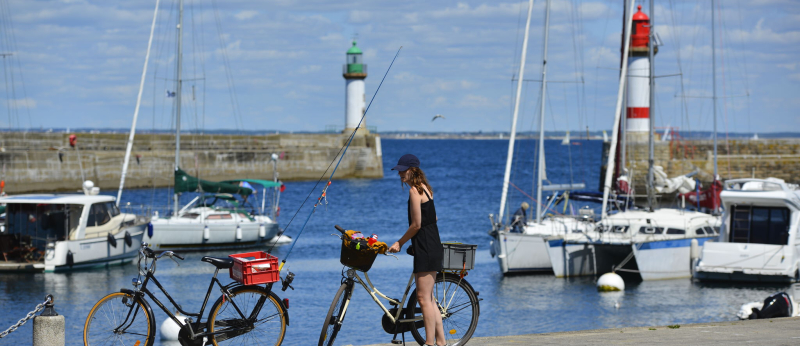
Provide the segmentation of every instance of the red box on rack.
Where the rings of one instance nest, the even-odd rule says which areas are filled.
[[[233,267],[230,268],[230,278],[245,285],[252,285],[270,283],[276,282],[280,280],[278,262],[278,258],[262,251],[252,252],[228,255],[234,260]]]

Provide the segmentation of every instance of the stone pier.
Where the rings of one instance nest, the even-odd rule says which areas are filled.
[[[123,133],[77,133],[79,150],[69,146],[68,133],[15,133],[0,133],[0,179],[5,180],[7,193],[74,191],[81,189],[81,163],[84,177],[104,189],[118,189],[128,135]],[[273,167],[270,158],[273,153],[280,156],[278,163],[279,178],[284,181],[318,179],[329,166],[348,139],[348,135],[339,134],[203,135],[181,134],[181,167],[190,174],[214,181],[240,178],[273,179]],[[170,134],[136,134],[125,184],[126,188],[164,187],[173,185],[173,173],[175,157],[175,136]],[[383,173],[380,137],[375,133],[355,137],[337,172],[336,178],[381,178]]]

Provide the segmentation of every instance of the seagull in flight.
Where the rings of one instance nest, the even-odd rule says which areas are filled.
[[[432,119],[432,122],[436,120],[438,118],[446,119],[446,117],[440,114],[435,115]]]

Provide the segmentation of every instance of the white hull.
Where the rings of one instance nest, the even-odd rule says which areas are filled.
[[[148,243],[153,250],[202,250],[225,249],[255,247],[265,245],[279,233],[279,226],[275,223],[259,219],[262,217],[256,217],[256,221],[249,222],[223,221],[216,221],[205,224],[201,222],[191,222],[174,218],[166,219],[156,219],[152,221],[153,229],[153,236],[145,235],[144,241]],[[265,231],[262,237],[259,233],[261,222],[257,221],[264,221]],[[207,224],[208,232],[204,231]],[[237,225],[241,230],[237,232]]]
[[[547,242],[548,246],[547,248],[554,275],[559,278],[594,275],[595,271],[594,247],[590,244],[579,244],[571,243],[560,237],[555,239],[549,239]]]
[[[493,241],[492,245],[496,254],[503,274],[524,273],[550,272],[552,268],[547,251],[544,235],[533,235],[518,233],[499,232],[497,238]]]
[[[665,240],[648,242],[636,244],[633,247],[635,259],[638,266],[639,273],[644,281],[684,278],[688,278],[692,276],[690,251],[691,247],[691,239],[687,238],[685,239]],[[707,237],[703,238],[696,238],[701,248],[709,240],[713,239],[713,237]]]

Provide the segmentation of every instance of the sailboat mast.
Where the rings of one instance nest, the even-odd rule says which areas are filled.
[[[116,205],[119,206],[130,158],[136,127],[137,120],[140,107],[144,84],[146,77],[147,70],[152,43],[154,34],[154,30],[157,17],[160,0],[156,0],[153,20],[151,26],[151,31],[148,43],[144,65],[134,114],[126,150],[126,154],[124,158],[119,189],[116,201]]]
[[[608,162],[605,175],[605,180],[603,186],[603,197],[601,213],[602,218],[607,218],[607,211],[608,197],[611,186],[612,174],[614,167],[616,152],[616,148],[619,135],[619,128],[621,115],[622,97],[628,70],[628,57],[630,49],[630,35],[633,12],[633,8],[636,3],[632,0],[626,0],[630,2],[630,9],[627,13],[623,35],[625,35],[623,50],[623,58],[622,69],[620,75],[617,103],[616,102],[614,125],[613,123],[611,144],[609,149]]]
[[[714,18],[715,14],[715,1],[711,0],[712,43],[712,76],[713,94],[712,98],[713,106],[713,145],[714,167],[714,180],[716,180],[718,175],[717,150],[717,98],[716,75],[716,64],[715,51],[716,47],[715,42],[715,22]]]
[[[530,23],[533,4],[533,0],[529,0],[529,5],[525,30],[524,34],[520,65],[519,69],[515,102],[507,156],[507,160],[505,170],[501,197],[500,210],[498,215],[497,222],[502,222],[503,215],[505,210],[510,174],[511,166],[513,158],[513,152],[516,133],[516,129],[519,107],[521,96],[521,90],[524,77],[524,69],[526,57]]]
[[[655,198],[654,193],[654,111],[655,109],[654,104],[655,100],[654,66],[655,42],[654,19],[654,1],[650,0],[650,36],[648,40],[649,49],[649,82],[650,86],[649,95],[650,100],[649,105],[649,133],[648,166],[647,182],[648,206],[650,212],[654,211]]]
[[[183,0],[181,0],[179,7],[178,41],[176,65],[176,98],[175,102],[176,114],[176,140],[175,163],[175,173],[180,168],[180,122],[181,114],[182,74],[182,42],[183,20]],[[178,193],[174,193],[173,198],[174,204],[173,215],[177,215],[179,210],[179,197]]]
[[[546,82],[547,58],[549,31],[550,7],[550,0],[546,0],[546,7],[545,32],[543,55],[542,81],[540,122],[539,145],[539,154],[537,180],[537,197],[536,222],[541,223],[542,191],[542,183],[545,172],[544,129],[545,118]]]

